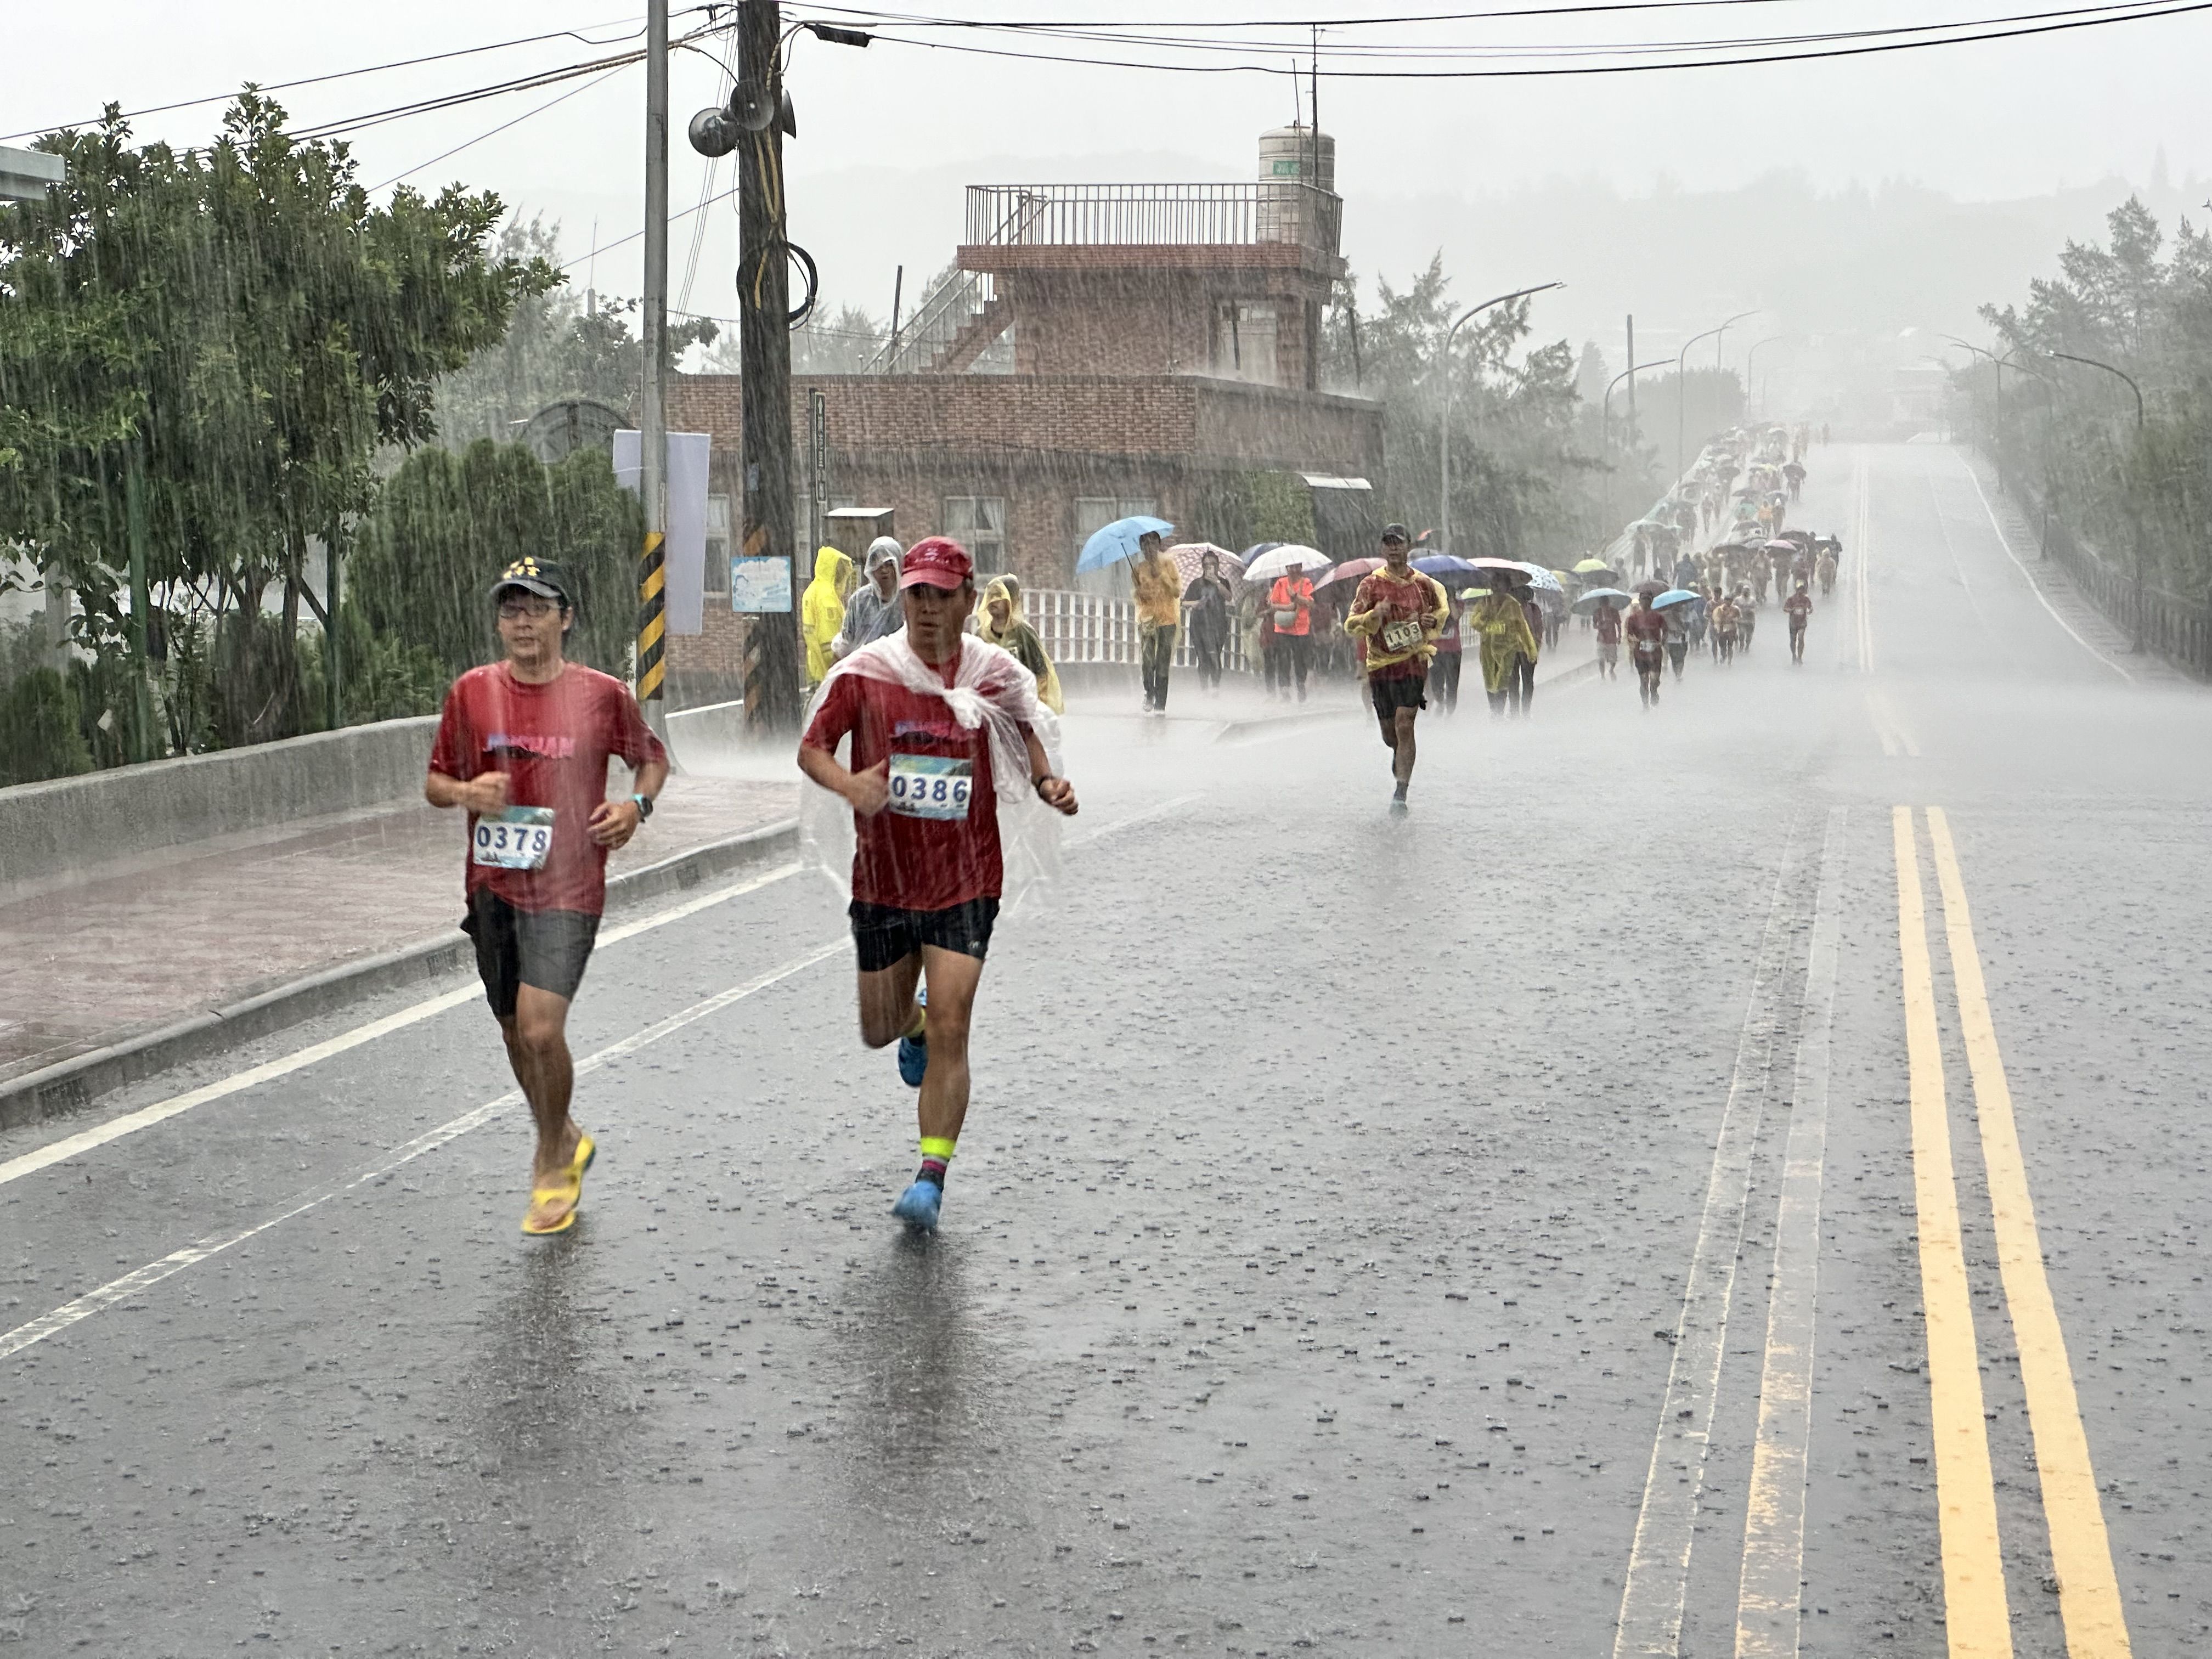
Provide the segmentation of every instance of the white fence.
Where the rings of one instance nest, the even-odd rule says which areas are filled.
[[[1133,601],[1073,591],[1028,589],[1022,594],[1024,611],[1054,664],[1139,664],[1141,649]],[[1244,648],[1243,629],[1233,622],[1223,666],[1231,672],[1254,672]],[[1177,666],[1188,666],[1194,660],[1187,628],[1179,635],[1175,660]]]

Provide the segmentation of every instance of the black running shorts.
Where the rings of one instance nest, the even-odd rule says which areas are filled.
[[[981,962],[986,958],[1000,906],[999,898],[986,896],[939,910],[915,910],[855,900],[848,907],[860,973],[879,972],[894,965],[927,945],[969,956]]]
[[[1379,719],[1387,723],[1394,720],[1395,711],[1400,708],[1424,709],[1427,707],[1425,696],[1425,674],[1386,678],[1371,678],[1370,681],[1371,702]]]
[[[478,968],[493,1013],[502,1020],[514,1014],[519,985],[526,984],[571,1000],[579,987],[594,944],[600,919],[597,915],[566,910],[521,911],[488,889],[480,889],[470,896],[470,908],[461,925],[474,942]]]

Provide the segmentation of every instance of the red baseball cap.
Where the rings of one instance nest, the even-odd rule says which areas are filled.
[[[974,563],[967,550],[951,538],[932,536],[919,541],[908,550],[901,562],[901,589],[921,584],[945,590],[957,590],[973,578]]]

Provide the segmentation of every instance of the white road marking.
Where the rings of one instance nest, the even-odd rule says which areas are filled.
[[[483,989],[472,981],[292,1053],[129,1113],[0,1164],[1,1186],[167,1121],[204,1105],[289,1074],[480,998]],[[639,919],[601,931],[599,945],[612,945],[672,923],[789,878],[806,866],[794,861]],[[1188,793],[1165,801],[1070,841],[1070,848],[1089,845],[1133,825],[1165,814],[1199,798]]]
[[[291,1073],[482,997],[482,987],[472,981],[280,1057],[117,1117],[0,1164],[1,1186],[152,1127],[204,1105]],[[793,862],[599,933],[599,945],[616,944],[787,878],[803,866]]]
[[[1790,954],[1789,899],[1798,850],[1794,833],[1778,877],[1754,972],[1684,1296],[1669,1373],[1625,1580],[1613,1651],[1614,1659],[1677,1655],[1713,1415],[1717,1394],[1737,1261],[1741,1254],[1753,1158],[1759,1134],[1775,1018],[1771,993]]]
[[[1875,662],[1870,600],[1870,484],[1864,449],[1861,447],[1855,450],[1855,477],[1857,495],[1855,525],[1856,549],[1847,550],[1852,559],[1852,586],[1856,642],[1860,672],[1873,673]]]
[[[510,1091],[398,1147],[378,1165],[308,1194],[279,1212],[233,1233],[209,1236],[107,1283],[35,1319],[0,1335],[0,1358],[20,1352],[198,1263],[237,1246],[358,1187],[378,1179],[476,1129],[524,1100],[520,1091]],[[840,937],[755,978],[701,1000],[574,1063],[579,1078],[850,949],[850,935]],[[722,893],[707,896],[625,927],[624,938],[793,873],[802,866],[794,864]],[[1105,825],[1074,845],[1088,845],[1200,798],[1188,793]],[[452,999],[458,1001],[481,993],[472,985]],[[258,1067],[238,1077],[252,1077],[265,1069]]]
[[[1847,809],[1838,805],[1829,812],[1803,996],[1804,1018],[1796,1059],[1792,1107],[1778,1217],[1768,1323],[1741,1573],[1735,1650],[1738,1659],[1794,1659],[1799,1651],[1807,1474],[1810,1437],[1821,1206],[1833,1012],[1840,931],[1839,911]]]
[[[0,1358],[14,1354],[191,1266],[224,1252],[348,1192],[386,1176],[411,1161],[452,1142],[523,1101],[520,1091],[510,1091],[401,1146],[375,1166],[311,1194],[283,1211],[234,1233],[210,1236],[80,1297],[44,1316],[0,1335]],[[851,948],[850,937],[841,937],[744,983],[711,996],[575,1062],[574,1072],[580,1077]]]
[[[2123,680],[2132,684],[2135,678],[2128,670],[2097,650],[2059,613],[2013,548],[1971,465],[1960,460],[2004,551],[2021,573],[2045,609],[2068,635],[2099,661],[2119,675]]]

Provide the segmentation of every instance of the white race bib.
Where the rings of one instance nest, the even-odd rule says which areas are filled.
[[[969,817],[975,763],[972,759],[896,753],[890,757],[889,776],[889,809],[898,815],[926,819],[963,821]]]
[[[1424,632],[1422,623],[1417,619],[1409,619],[1387,624],[1382,631],[1382,639],[1386,649],[1394,652],[1409,652],[1421,642]]]
[[[472,860],[476,865],[532,871],[543,868],[554,834],[555,808],[514,805],[478,818],[473,834]]]

